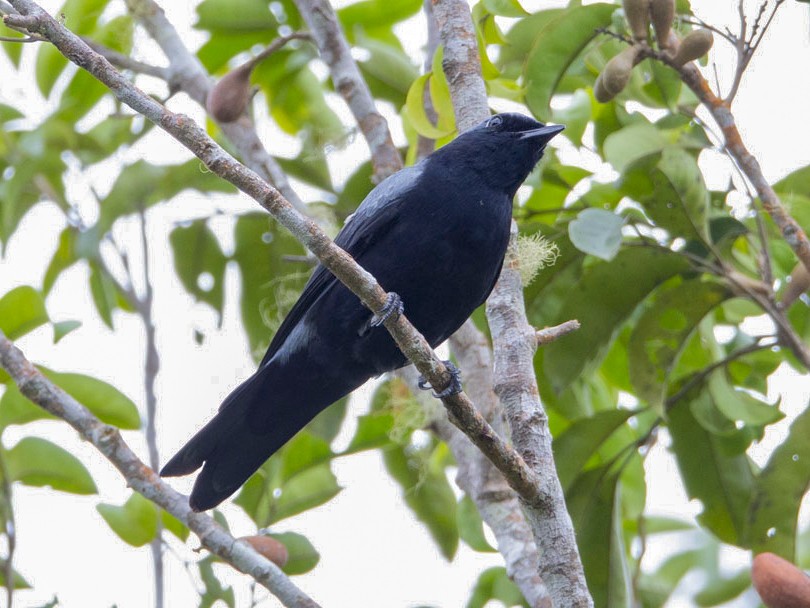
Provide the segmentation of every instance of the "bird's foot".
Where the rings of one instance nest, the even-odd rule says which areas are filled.
[[[432,393],[434,397],[441,399],[459,394],[463,391],[461,380],[461,371],[449,360],[442,361],[451,377],[449,385],[441,391]],[[431,390],[433,387],[423,375],[418,378],[418,387],[423,390]]]
[[[394,292],[388,292],[385,304],[381,310],[379,315],[375,314],[371,317],[370,326],[375,327],[381,326],[389,318],[393,316],[398,317],[404,312],[404,305],[399,295]]]

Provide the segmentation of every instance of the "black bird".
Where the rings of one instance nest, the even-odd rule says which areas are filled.
[[[494,115],[413,166],[399,171],[375,187],[347,222],[335,240],[390,293],[386,314],[399,314],[403,306],[408,318],[434,348],[448,338],[489,295],[500,273],[508,240],[514,194],[543,154],[547,142],[565,127],[543,124],[517,113]],[[189,501],[195,511],[211,509],[233,493],[274,453],[318,413],[371,378],[405,365],[407,361],[379,320],[325,268],[319,265],[274,337],[256,373],[227,396],[216,415],[162,469],[161,476],[186,475],[202,467]],[[458,380],[444,394],[460,391]]]

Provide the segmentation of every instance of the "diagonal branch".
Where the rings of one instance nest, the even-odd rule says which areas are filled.
[[[173,515],[185,524],[198,536],[205,547],[240,571],[251,576],[275,595],[287,608],[318,608],[318,604],[297,587],[276,565],[257,553],[246,543],[235,539],[207,515],[191,511],[187,497],[177,492],[139,459],[123,439],[118,429],[103,423],[81,404],[41,374],[16,346],[0,330],[0,367],[8,372],[23,395],[52,414],[66,421],[86,440],[99,450],[123,475],[129,486]]]
[[[138,20],[160,47],[170,63],[168,70],[169,75],[167,80],[170,91],[182,90],[201,106],[205,107],[207,97],[214,84],[211,78],[197,57],[190,52],[172,23],[167,19],[163,10],[154,0],[126,0],[127,8]],[[267,151],[261,141],[251,120],[244,118],[238,121],[219,124],[222,131],[235,147],[244,163],[254,171],[272,183],[299,212],[307,214],[307,207],[292,188],[286,175],[278,163]]]
[[[321,57],[329,67],[335,88],[345,100],[356,120],[370,148],[373,168],[373,180],[377,183],[402,168],[402,160],[397,149],[394,145],[386,121],[377,110],[369,89],[356,63],[352,57],[349,46],[338,22],[338,17],[327,0],[295,0],[297,6],[313,35],[320,51]]]
[[[313,220],[304,217],[275,189],[254,172],[239,163],[215,142],[189,117],[171,112],[159,103],[143,93],[117,71],[102,57],[94,52],[78,37],[64,27],[31,0],[11,0],[22,16],[5,16],[16,25],[45,36],[69,59],[86,70],[108,87],[118,99],[156,124],[195,154],[209,169],[247,194],[267,210],[307,248],[374,313],[380,313],[387,302],[387,295],[374,278],[364,270],[342,249],[335,245]],[[540,504],[542,496],[537,475],[527,467],[520,455],[500,438],[463,393],[442,400],[452,420],[493,462],[506,477],[510,485],[528,505]],[[449,372],[424,338],[402,314],[385,321],[385,325],[400,349],[432,386],[440,390],[448,385],[451,379]]]

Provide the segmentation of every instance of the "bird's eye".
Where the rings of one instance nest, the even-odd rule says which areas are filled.
[[[496,127],[502,124],[503,119],[499,116],[494,116],[488,120],[487,123],[487,127]]]

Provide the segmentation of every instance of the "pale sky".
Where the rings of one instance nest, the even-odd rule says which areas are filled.
[[[454,563],[444,562],[423,526],[415,521],[375,452],[335,461],[334,468],[344,492],[322,507],[282,522],[276,530],[304,533],[322,553],[320,565],[294,581],[326,608],[367,606],[400,608],[427,605],[448,608],[463,606],[480,571],[502,562],[498,554],[475,554],[462,543]],[[82,497],[15,486],[18,544],[15,565],[35,587],[33,591],[17,592],[15,606],[43,605],[56,594],[65,608],[138,608],[152,604],[151,558],[148,547],[134,549],[117,539],[94,509],[97,502],[121,503],[130,495],[117,471],[63,423],[39,422],[7,430],[3,443],[8,448],[25,435],[44,435],[77,455],[90,470],[99,488],[99,496]],[[158,344],[162,366],[158,379],[160,452],[164,461],[208,419],[226,394],[253,371],[239,322],[237,273],[229,268],[223,328],[216,332],[213,312],[191,300],[174,277],[167,235],[178,221],[221,209],[255,210],[252,201],[182,195],[169,204],[150,209],[148,222],[154,280]],[[748,72],[734,107],[744,139],[772,181],[810,162],[810,121],[807,117],[810,81],[806,76],[810,56],[808,6],[787,0]],[[80,319],[84,326],[53,347],[48,327],[19,340],[30,359],[61,371],[83,372],[108,381],[142,405],[143,336],[137,318],[116,312],[114,334],[94,315],[84,266],[78,265],[59,278],[47,307],[55,320]],[[0,294],[22,283],[39,286],[64,221],[51,205],[40,205],[25,218],[0,261]],[[649,505],[654,512],[685,516],[696,511],[685,499],[673,462],[660,443],[648,458]],[[166,555],[167,606],[196,606],[195,584],[172,553]],[[146,152],[152,162],[174,163],[187,157],[185,150],[156,128],[137,149],[115,159],[129,161]],[[48,112],[30,83],[21,82],[0,76],[0,101]],[[96,169],[91,176],[76,173],[73,200],[92,222],[96,210],[82,195],[90,184],[103,192],[114,175]],[[692,0],[695,11],[709,22],[737,27],[730,1]],[[795,415],[808,401],[807,380],[786,376],[778,385],[784,393],[783,409]],[[358,140],[332,158],[337,183],[345,178],[355,159],[368,155],[364,143]],[[247,579],[224,565],[216,569],[224,581],[235,584],[238,606],[249,605]],[[237,507],[225,503],[224,510],[236,536],[253,532],[252,524]],[[194,21],[194,12],[183,3],[162,3],[181,31]],[[137,224],[129,220],[116,229],[116,236],[131,248],[137,268]],[[718,41],[712,54],[724,83],[732,63],[731,50]],[[710,186],[726,184],[728,171],[709,154],[700,162],[711,171]],[[289,154],[295,142],[267,131],[266,140],[274,153]],[[418,64],[422,17],[411,23],[408,40]],[[170,105],[202,121],[202,112],[179,96]],[[125,438],[145,460],[147,455],[140,432],[124,432]],[[170,481],[180,491],[189,492],[193,477]],[[170,539],[170,544],[185,559],[195,559],[189,549]],[[202,347],[194,345],[193,330],[204,329],[208,336]],[[563,3],[538,0],[523,5],[533,10]],[[338,441],[338,448],[350,439],[354,425],[350,420]],[[768,432],[776,440],[786,429],[791,416]],[[755,457],[762,463],[769,450],[768,443],[755,447]],[[361,412],[365,401],[362,394],[353,399],[353,412]],[[672,547],[650,547],[653,561]],[[745,554],[729,555],[729,563],[745,563]],[[4,58],[0,59],[0,74],[12,74]],[[217,231],[227,243],[227,218]],[[565,145],[563,152],[576,163],[576,151]],[[347,115],[340,102],[334,102],[342,117]],[[260,605],[278,606],[274,598]],[[669,606],[687,606],[675,599]]]

